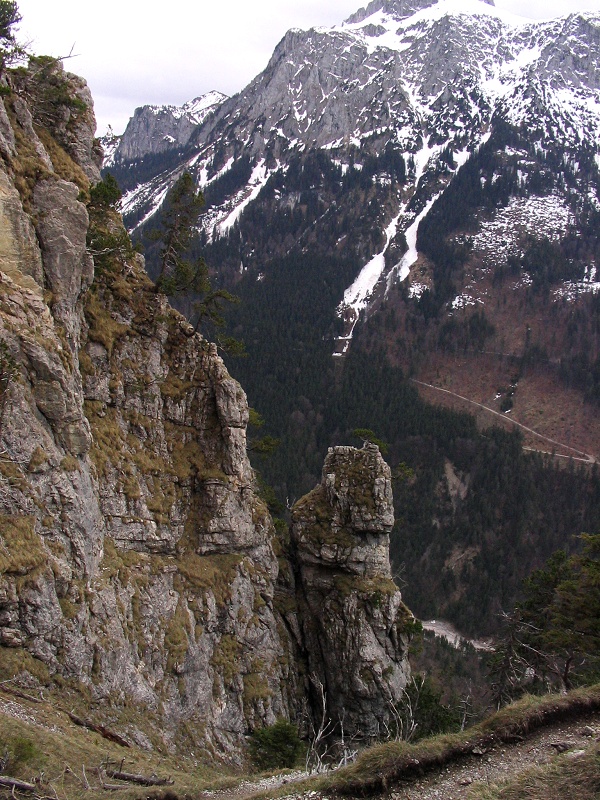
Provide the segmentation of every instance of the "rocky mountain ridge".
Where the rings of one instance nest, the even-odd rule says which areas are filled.
[[[519,177],[505,199],[490,201],[505,206],[512,195],[528,197],[522,226],[509,226],[503,234],[513,241],[514,252],[521,252],[524,232],[562,240],[578,215],[597,211],[598,197],[586,188],[598,169],[597,143],[600,129],[597,47],[600,21],[594,12],[575,13],[552,21],[532,22],[498,11],[491,2],[444,0],[414,3],[373,2],[336,28],[289,31],[275,50],[267,68],[240,93],[221,104],[191,135],[186,151],[176,156],[174,151],[148,176],[118,147],[111,167],[127,189],[123,209],[128,226],[139,233],[158,211],[167,189],[183,169],[191,171],[210,205],[203,219],[203,240],[225,282],[234,282],[248,270],[255,278],[277,268],[275,259],[291,252],[334,252],[353,261],[355,274],[338,296],[337,312],[345,328],[333,352],[345,354],[358,319],[376,313],[377,303],[407,289],[413,299],[437,288],[429,270],[414,267],[426,254],[417,237],[420,225],[466,165],[477,160],[479,149],[491,141],[498,155],[495,181],[503,174]],[[292,233],[263,235],[255,219],[265,216],[280,224],[314,192],[317,206]],[[298,192],[297,166],[316,154],[331,174],[317,171]],[[539,226],[534,207],[540,198],[554,197],[555,211]],[[451,302],[486,305],[484,294],[472,296],[459,285]],[[578,286],[582,292],[596,290],[594,260]],[[506,127],[524,133],[522,143],[508,145],[498,133]],[[366,198],[342,189],[361,172]],[[543,164],[550,160],[563,163],[551,178]],[[478,220],[483,240],[495,218]],[[330,229],[334,219],[339,232],[334,240]]]
[[[119,159],[132,160],[159,153],[172,149],[183,148],[187,145],[195,129],[228,98],[224,94],[213,91],[189,101],[181,106],[145,106],[137,109],[124,132],[105,155],[104,166],[110,168],[117,150]]]
[[[308,642],[303,627],[311,627],[310,579],[296,586],[297,555],[277,531],[258,490],[246,451],[247,400],[239,384],[229,375],[214,345],[204,339],[154,290],[112,204],[97,188],[101,156],[95,138],[92,100],[85,83],[51,59],[39,58],[26,69],[3,73],[0,112],[0,380],[1,391],[0,528],[0,666],[2,678],[39,687],[142,747],[159,750],[196,747],[220,757],[239,760],[248,733],[281,717],[302,723],[302,713],[311,715],[311,687],[306,661],[320,642],[319,633]],[[355,650],[353,663],[365,680],[367,671],[379,676],[368,692],[374,708],[393,702],[408,676],[407,648],[413,620],[392,583],[384,546],[390,522],[390,497],[385,493],[371,509],[368,542],[340,523],[334,534],[322,523],[319,534],[343,537],[353,545],[337,558],[329,552],[322,563],[332,582],[330,599],[355,606],[354,617],[347,606],[344,624],[349,632],[355,619],[357,643],[372,630],[381,647]],[[360,462],[366,500],[374,494],[387,470],[378,452],[340,452],[330,476],[337,483]],[[364,581],[347,574],[346,558],[367,563],[376,537],[377,562],[366,577],[386,585],[386,613],[370,605]],[[341,683],[330,663],[310,665],[326,687]],[[327,708],[333,724],[338,722],[339,704]],[[345,507],[360,516],[357,496]],[[347,695],[343,711],[358,718]]]

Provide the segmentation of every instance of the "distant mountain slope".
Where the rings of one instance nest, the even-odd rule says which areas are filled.
[[[415,240],[417,226],[455,173],[502,122],[527,132],[527,140],[537,143],[533,158],[513,159],[509,169],[519,171],[519,185],[508,189],[509,194],[546,195],[549,187],[535,186],[539,158],[553,152],[568,165],[578,163],[581,149],[593,148],[600,135],[599,57],[600,17],[596,14],[575,14],[551,22],[533,23],[505,14],[482,0],[443,0],[425,3],[374,2],[338,28],[289,31],[277,47],[265,71],[235,98],[204,98],[206,117],[190,132],[195,118],[185,106],[175,115],[173,109],[148,107],[137,110],[113,158],[120,176],[127,174],[124,214],[133,227],[150,218],[160,206],[167,188],[184,168],[192,171],[212,202],[203,224],[209,242],[227,237],[228,263],[256,269],[274,252],[290,249],[281,242],[272,242],[270,249],[258,248],[251,222],[245,226],[243,216],[251,206],[269,209],[269,217],[284,215],[298,204],[298,193],[287,189],[294,166],[316,152],[342,172],[333,182],[367,167],[376,209],[361,226],[360,242],[335,242],[338,249],[364,260],[362,277],[339,298],[350,317],[366,308],[379,280],[416,282],[409,272],[416,259]],[[126,162],[165,153],[150,179],[135,180],[136,168]],[[335,197],[338,228],[358,198],[351,191]],[[404,167],[392,174],[381,158],[390,152]],[[329,190],[322,175],[317,175],[307,191]],[[295,250],[307,226],[301,225],[290,246]],[[322,220],[306,220],[319,236]],[[332,203],[325,195],[323,212]]]

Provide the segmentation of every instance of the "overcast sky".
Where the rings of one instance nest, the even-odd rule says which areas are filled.
[[[83,0],[17,0],[23,18],[18,33],[20,40],[29,41],[33,52],[62,57],[72,52],[76,56],[65,62],[66,68],[85,77],[93,91],[99,134],[103,134],[110,123],[116,133],[122,132],[135,107],[146,104],[179,104],[214,89],[230,95],[239,91],[265,67],[275,46],[289,28],[339,24],[368,0],[208,0],[170,0],[160,3],[155,0],[104,0],[100,3]],[[533,19],[549,18],[581,10],[600,11],[600,0],[496,0],[496,7]]]

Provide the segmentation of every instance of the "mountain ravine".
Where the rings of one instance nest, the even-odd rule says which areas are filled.
[[[292,540],[278,534],[257,489],[246,451],[247,400],[242,388],[228,373],[214,345],[202,338],[154,289],[111,204],[90,189],[100,181],[101,153],[97,146],[91,96],[84,82],[51,59],[35,58],[27,68],[0,75],[0,404],[0,667],[2,679],[15,678],[24,686],[45,686],[49,697],[146,748],[199,747],[222,757],[238,759],[248,733],[281,717],[303,724],[313,711],[314,680],[324,684],[333,724],[344,715],[346,734],[370,737],[387,718],[409,676],[407,649],[414,620],[391,580],[388,550],[393,517],[389,470],[376,448],[331,450],[321,486],[297,505]],[[341,632],[346,636],[343,661],[322,656]],[[324,590],[332,613],[325,620],[318,602]],[[353,692],[340,689],[351,678]]]

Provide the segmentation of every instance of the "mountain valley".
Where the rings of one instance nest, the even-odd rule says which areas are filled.
[[[570,737],[581,752],[564,757],[565,772],[597,768],[599,689],[600,405],[600,13],[585,12],[538,23],[504,14],[489,0],[373,0],[337,27],[288,31],[263,72],[233,98],[214,91],[182,105],[139,107],[123,135],[96,139],[92,94],[83,79],[66,71],[60,59],[12,52],[14,38],[0,27],[0,795],[77,800],[116,791],[162,800],[196,797],[209,788],[224,800],[250,796],[262,785],[230,786],[226,776],[302,766],[302,773],[282,773],[261,787],[281,795],[306,773],[327,773],[298,786],[297,798],[393,792],[437,792],[439,784],[420,774],[442,768],[453,780],[485,779],[488,750],[498,777],[505,757],[524,768],[526,739],[543,727],[532,756],[548,763],[555,735]],[[442,641],[422,627],[420,619],[487,644]]]

